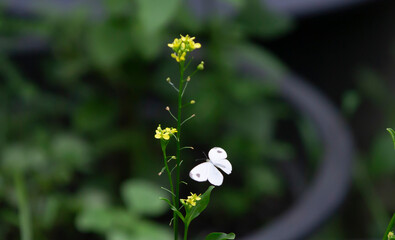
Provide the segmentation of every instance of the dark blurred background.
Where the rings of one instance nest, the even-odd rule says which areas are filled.
[[[216,0],[167,0],[38,1],[0,0],[0,7],[0,239],[19,239],[17,201],[13,175],[21,171],[26,180],[33,221],[35,240],[92,239],[125,240],[172,239],[168,224],[171,216],[166,206],[157,201],[158,196],[166,196],[159,186],[167,186],[166,176],[158,176],[162,163],[159,143],[153,136],[157,125],[171,126],[175,124],[164,109],[167,105],[176,109],[176,96],[165,80],[168,76],[176,80],[178,69],[166,45],[181,34],[189,34],[202,44],[202,49],[195,52],[192,66],[205,60],[205,70],[192,79],[185,98],[197,102],[186,110],[186,115],[196,113],[197,117],[185,125],[184,144],[194,146],[195,150],[183,152],[185,160],[183,178],[189,184],[181,191],[184,197],[191,192],[203,192],[209,184],[198,184],[188,179],[188,172],[212,146],[221,146],[227,151],[234,170],[221,187],[215,189],[208,209],[190,226],[191,236],[201,240],[205,233],[212,231],[234,232],[241,237],[248,237],[250,233],[267,226],[291,209],[316,180],[324,148],[314,125],[285,98],[272,81],[254,81],[253,77],[238,72],[228,55],[235,49],[244,49],[270,72],[268,79],[281,75],[298,76],[331,102],[346,123],[355,143],[355,155],[349,176],[352,180],[341,203],[305,236],[292,236],[288,239],[380,239],[391,215],[395,210],[395,194],[392,183],[395,179],[395,153],[386,127],[395,127],[394,93],[395,59],[395,2],[390,0],[363,1],[311,0]]]

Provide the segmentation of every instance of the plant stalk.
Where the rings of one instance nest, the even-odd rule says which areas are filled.
[[[184,235],[184,240],[187,240],[188,231],[189,225],[190,224],[185,224]]]
[[[176,199],[174,193],[174,188],[172,179],[170,170],[168,166],[166,151],[166,147],[165,143],[161,140],[161,145],[163,154],[164,162],[168,177],[170,186],[170,189],[172,193],[172,199],[173,205],[175,205]],[[173,216],[174,220],[177,215],[174,211],[173,213]]]
[[[25,183],[22,172],[15,172],[14,177],[15,185],[17,192],[18,204],[19,216],[20,228],[21,240],[32,240],[31,216],[30,212]]]
[[[178,200],[180,199],[179,195],[180,189],[180,163],[181,138],[180,139],[181,133],[181,121],[182,113],[181,115],[182,105],[182,94],[184,82],[184,62],[180,62],[180,79],[178,95],[178,101],[177,122],[177,136],[178,142],[177,140],[176,159],[176,181],[175,185],[176,197],[175,207],[179,210],[179,204]],[[175,234],[174,239],[177,240],[178,238],[178,216],[176,215],[174,219],[174,228]]]
[[[171,192],[174,194],[174,190],[173,183],[170,170],[168,166],[167,159],[166,150],[166,146],[162,145],[162,149],[164,160],[165,167],[167,172],[169,181],[170,187]],[[175,202],[175,197],[176,196],[172,195],[173,205]]]

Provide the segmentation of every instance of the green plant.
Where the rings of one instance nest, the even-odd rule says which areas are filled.
[[[174,214],[172,220],[174,232],[174,239],[177,240],[179,232],[178,228],[180,219],[184,225],[184,240],[187,240],[189,227],[192,221],[200,215],[206,208],[210,200],[210,195],[215,186],[211,186],[201,195],[192,194],[186,199],[180,199],[180,187],[181,181],[180,176],[182,163],[181,154],[181,149],[194,149],[191,147],[182,147],[181,144],[182,137],[181,133],[183,125],[195,116],[195,113],[186,118],[182,118],[182,110],[186,107],[195,104],[195,100],[183,101],[183,97],[189,83],[196,72],[204,69],[204,62],[202,61],[191,74],[187,75],[186,72],[193,59],[186,61],[192,51],[201,47],[200,43],[194,43],[195,37],[183,36],[179,37],[167,45],[174,51],[171,55],[179,65],[180,77],[177,88],[173,83],[170,78],[166,80],[170,85],[178,94],[177,109],[177,114],[175,115],[171,112],[170,107],[166,107],[166,109],[177,124],[177,128],[166,128],[162,129],[160,124],[155,132],[155,138],[160,140],[163,156],[164,166],[160,174],[164,171],[167,172],[170,189],[164,189],[171,194],[172,201],[165,198],[160,198],[168,203]],[[231,164],[225,159],[227,156],[226,152],[220,148],[213,148],[209,153],[210,158],[209,162],[204,163],[192,169],[189,175],[193,179],[197,181],[210,181],[210,183],[218,186],[222,184],[223,178],[222,174],[216,169],[213,157],[219,155],[223,155],[221,160],[217,158],[217,161],[223,161],[218,166],[228,174],[231,172]],[[213,233],[206,237],[206,239],[234,239],[234,234],[223,234]],[[176,156],[169,156],[167,153],[167,147],[172,137],[176,142]],[[176,163],[172,169],[169,165],[169,162],[175,158]],[[175,169],[175,178],[171,175]],[[185,215],[180,211],[185,208]],[[215,176],[210,176],[210,174],[215,174]]]
[[[81,211],[78,215],[76,221],[77,228],[83,232],[92,232],[106,236],[106,240],[144,240],[155,239],[172,240],[172,233],[166,228],[152,220],[150,218],[161,216],[166,210],[166,204],[158,199],[158,194],[161,194],[161,191],[157,185],[146,180],[138,179],[130,179],[122,183],[121,194],[124,205],[117,205],[112,203],[108,195],[100,189],[88,189],[81,193],[82,202],[81,203]]]

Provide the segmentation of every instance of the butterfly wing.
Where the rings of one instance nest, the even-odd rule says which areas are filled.
[[[223,181],[223,177],[224,178],[222,174],[213,164],[209,162],[209,164],[208,179],[210,183],[216,186],[218,186],[222,185]]]
[[[209,155],[209,159],[213,161],[214,160],[226,159],[227,158],[227,154],[225,150],[219,147],[215,147],[211,149],[208,154]]]
[[[210,170],[213,166],[215,168],[213,164],[209,162],[205,162],[196,166],[190,171],[189,176],[194,180],[199,182],[203,182],[208,180],[209,172],[210,174]]]
[[[232,171],[232,166],[230,162],[226,159],[220,159],[216,160],[211,160],[214,165],[219,168],[227,174],[229,175]]]

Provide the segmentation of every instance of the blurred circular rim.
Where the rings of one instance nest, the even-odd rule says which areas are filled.
[[[262,81],[270,81],[278,87],[281,96],[305,117],[309,120],[318,133],[323,146],[324,150],[320,166],[318,166],[316,173],[310,184],[301,196],[292,207],[283,214],[263,228],[258,230],[243,238],[243,240],[259,240],[264,239],[289,240],[304,239],[312,233],[326,221],[330,218],[343,201],[351,184],[352,174],[352,165],[354,154],[354,145],[351,133],[346,123],[335,107],[319,92],[300,78],[291,73],[282,74],[277,77],[273,77],[272,70],[261,66],[249,59],[242,50],[235,50],[233,55],[237,66],[241,73],[247,74]]]

